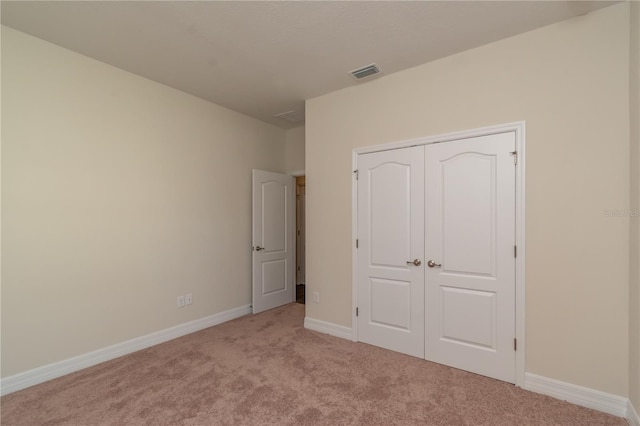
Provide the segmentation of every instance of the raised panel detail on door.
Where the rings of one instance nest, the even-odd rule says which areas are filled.
[[[286,214],[287,208],[287,202],[293,201],[287,198],[289,187],[277,181],[271,181],[261,184],[262,196],[262,241],[266,252],[283,251],[287,249],[287,239],[286,220],[292,218],[287,218]]]
[[[495,181],[495,156],[471,152],[465,152],[441,161],[442,208],[443,258],[444,272],[493,276],[495,269],[495,196],[496,183]]]
[[[514,150],[515,140],[513,133],[504,133],[426,146],[425,152],[426,210],[426,259],[434,261],[434,266],[426,269],[426,330],[425,355],[429,360],[510,382],[515,382],[515,352],[512,344],[515,334],[515,262],[513,249],[515,241],[515,165],[510,152]]]
[[[369,171],[370,185],[372,189],[370,203],[370,233],[371,265],[386,266],[406,268],[406,261],[411,255],[410,239],[409,234],[411,230],[410,192],[411,176],[411,165],[392,162],[386,162],[375,167]]]
[[[286,290],[287,274],[287,263],[285,259],[279,259],[277,260],[262,262],[262,295],[265,296],[275,292]]]
[[[415,356],[424,357],[424,266],[411,263],[414,259],[423,260],[424,244],[424,147],[413,147],[399,150],[359,155],[358,160],[358,237],[359,241],[358,258],[358,340]]]
[[[442,286],[441,291],[442,321],[441,338],[484,349],[495,350],[496,324],[496,294],[492,292],[481,291],[457,288],[451,288]]]
[[[411,282],[394,280],[372,278],[370,281],[370,319],[372,323],[407,331],[411,329],[410,319],[411,305]]]

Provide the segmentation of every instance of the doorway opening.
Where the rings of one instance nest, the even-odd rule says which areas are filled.
[[[296,302],[298,303],[305,304],[305,219],[305,176],[297,176],[296,179]]]

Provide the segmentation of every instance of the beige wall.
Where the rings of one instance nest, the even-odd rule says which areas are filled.
[[[7,376],[250,303],[251,187],[251,168],[284,171],[284,131],[277,128],[26,35],[3,26],[2,37],[2,375]],[[176,296],[193,293],[193,306],[176,309]]]
[[[307,291],[321,292],[320,304],[306,304],[308,317],[351,327],[351,155],[354,148],[526,119],[527,156],[526,371],[618,395],[628,394],[629,219],[606,217],[603,210],[629,208],[629,4],[621,4],[368,82],[307,101],[306,110],[307,226]]]
[[[631,6],[630,77],[631,156],[631,212],[640,212],[640,3],[632,1]],[[629,340],[630,348],[629,356],[630,364],[630,386],[629,397],[637,412],[640,413],[640,217],[632,215],[631,219],[630,284],[629,300],[630,306],[630,336]]]
[[[287,130],[285,133],[285,168],[288,173],[303,171],[305,170],[305,126],[300,126],[295,128]]]

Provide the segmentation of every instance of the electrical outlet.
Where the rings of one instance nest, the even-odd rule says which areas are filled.
[[[186,306],[185,305],[185,297],[183,296],[178,296],[177,299],[177,306],[178,308]]]
[[[313,292],[313,302],[315,303],[319,303],[319,298],[320,300],[319,293],[319,292],[315,291],[317,292]]]
[[[187,305],[191,305],[193,302],[193,298],[191,293],[185,295],[185,304]]]

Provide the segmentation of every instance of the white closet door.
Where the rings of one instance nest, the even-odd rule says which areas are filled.
[[[515,150],[515,137],[511,132],[425,146],[426,188],[426,263],[431,260],[431,266],[426,265],[426,359],[509,382],[515,382],[515,260],[514,255],[515,233],[515,170],[514,159],[510,152]]]
[[[424,146],[360,155],[358,159],[358,236],[359,240],[358,257],[358,340],[396,351],[423,358],[424,354],[424,220]]]

